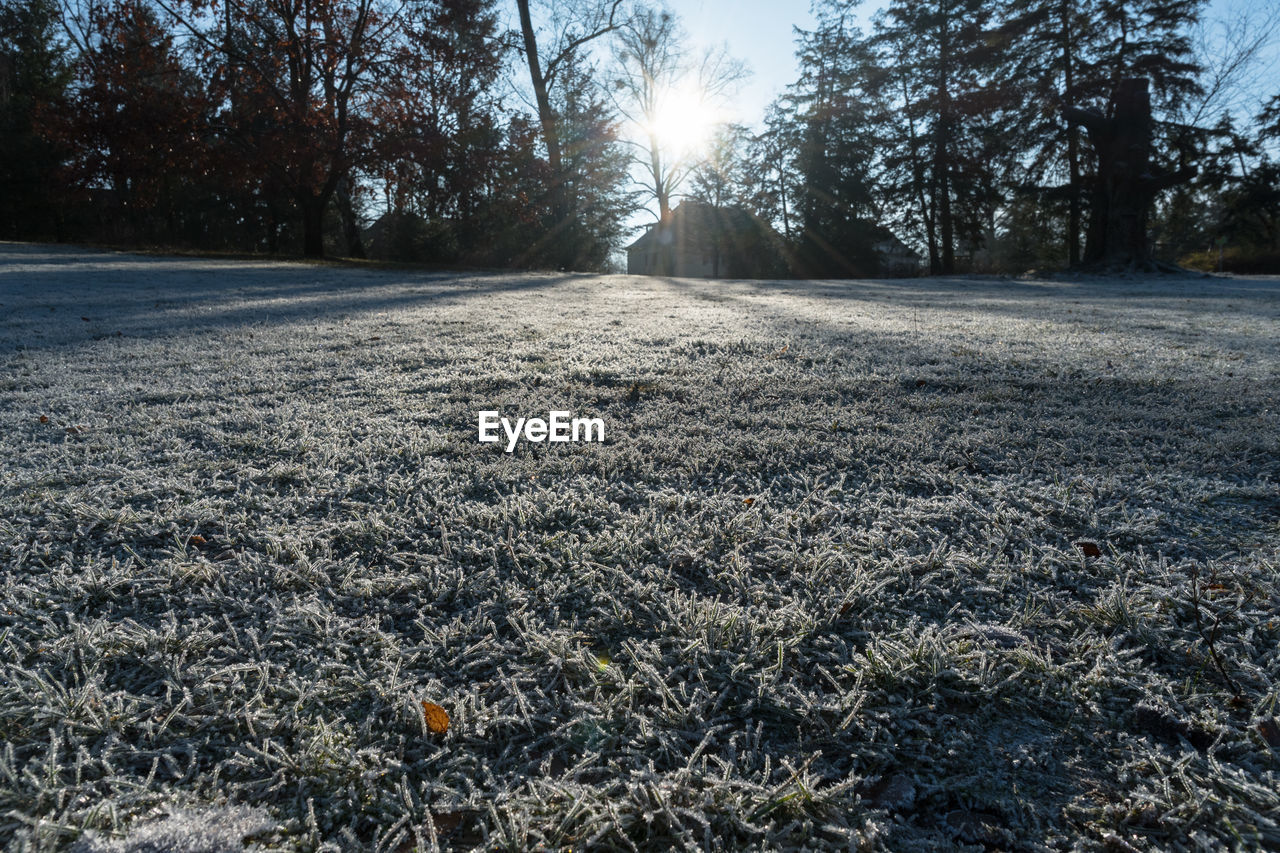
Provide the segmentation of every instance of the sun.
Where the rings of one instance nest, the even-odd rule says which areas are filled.
[[[665,91],[657,98],[653,117],[646,128],[658,142],[659,147],[670,155],[680,158],[688,157],[697,153],[707,145],[718,122],[717,111],[708,103],[704,94],[692,88],[678,88]]]

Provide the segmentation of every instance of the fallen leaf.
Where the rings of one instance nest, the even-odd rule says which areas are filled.
[[[42,424],[46,424],[49,423],[49,417],[45,415],[41,415],[39,418],[39,422]]]
[[[848,601],[841,606],[839,610],[839,615],[844,616],[850,611],[853,605],[853,601]]]
[[[435,734],[444,734],[449,730],[450,719],[446,710],[438,704],[421,701],[425,721],[429,731]]]
[[[1102,556],[1102,551],[1098,544],[1091,541],[1084,540],[1074,543],[1084,556],[1092,558],[1097,558]]]
[[[755,501],[755,497],[749,497],[744,499],[743,503],[747,506],[753,505]]]
[[[923,387],[927,384],[926,380],[918,379],[915,383],[916,388]]]
[[[1275,718],[1269,718],[1260,721],[1257,725],[1258,731],[1268,745],[1274,748],[1280,748],[1280,724],[1277,724]]]
[[[200,546],[207,544],[207,540],[202,535],[196,534],[189,537],[188,542],[189,545]]]

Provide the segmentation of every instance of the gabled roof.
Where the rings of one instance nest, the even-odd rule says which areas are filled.
[[[708,239],[715,233],[756,231],[768,233],[772,231],[772,227],[739,206],[718,207],[698,200],[686,199],[673,209],[668,221],[650,224],[645,232],[626,248],[630,251],[647,248],[654,241],[669,242],[662,239],[664,235],[675,234],[685,243]]]
[[[872,233],[873,240],[877,243],[890,243],[896,251],[918,258],[922,257],[916,250],[912,248],[894,234],[887,228],[878,224],[873,226]]]

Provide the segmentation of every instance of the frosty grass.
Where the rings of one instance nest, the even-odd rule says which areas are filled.
[[[13,850],[454,849],[1280,849],[1280,713],[1280,279],[996,280],[732,283],[590,275],[459,275],[335,266],[160,258],[0,243],[0,843]],[[522,444],[512,455],[475,439],[479,409],[519,416],[560,408],[606,420],[605,444]],[[426,731],[421,701],[445,706],[452,725],[443,737]]]

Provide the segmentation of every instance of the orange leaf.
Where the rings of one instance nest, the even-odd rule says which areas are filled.
[[[752,497],[748,497],[743,501],[746,506],[750,506],[754,504],[756,498]]]
[[[446,710],[439,705],[425,701],[421,701],[426,723],[429,731],[435,734],[444,734],[449,730],[450,719]]]
[[[39,418],[39,422],[42,424],[48,424],[50,419],[45,415],[41,415]]]
[[[197,546],[207,544],[207,541],[202,535],[196,534],[189,537],[188,542],[189,544]]]

